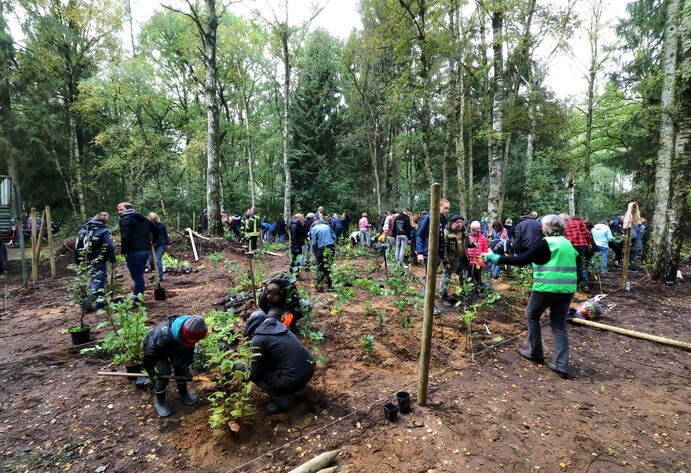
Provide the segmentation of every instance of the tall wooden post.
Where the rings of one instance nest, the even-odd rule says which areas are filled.
[[[32,264],[31,279],[30,277],[32,283],[36,283],[37,279],[37,272],[36,249],[37,244],[36,231],[36,209],[32,206],[30,213],[31,229],[30,229]]]
[[[626,283],[628,276],[628,270],[630,262],[631,235],[631,227],[624,229],[625,239],[624,253],[623,257],[622,266],[622,272],[621,289],[625,290]]]
[[[46,220],[46,227],[48,230],[48,247],[50,262],[51,274],[51,278],[54,279],[56,278],[56,268],[54,251],[52,231],[52,219],[51,215],[50,206],[46,206],[45,210]]]
[[[18,232],[18,237],[20,245],[20,252],[22,275],[22,286],[24,289],[28,289],[28,280],[27,267],[25,255],[25,245],[22,216],[22,211],[20,187],[17,183],[12,185],[14,191],[13,202],[15,216]]]
[[[418,405],[426,406],[427,399],[429,368],[431,356],[431,341],[433,325],[434,298],[435,296],[439,239],[440,215],[440,184],[434,183],[431,187],[428,255],[426,273],[424,316],[422,328],[422,339],[420,359],[420,369],[418,385]]]

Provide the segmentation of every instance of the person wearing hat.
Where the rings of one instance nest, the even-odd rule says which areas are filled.
[[[443,269],[440,290],[442,297],[442,305],[447,308],[454,306],[448,298],[448,284],[455,273],[459,278],[459,284],[463,287],[469,268],[469,261],[467,251],[468,247],[472,245],[468,237],[464,224],[464,218],[459,214],[454,214],[449,220],[449,222],[444,230],[442,261]]]
[[[249,369],[250,373],[249,379],[269,394],[269,401],[266,407],[270,413],[276,413],[290,409],[291,403],[287,396],[304,388],[311,379],[315,370],[315,362],[312,355],[289,329],[279,321],[269,316],[262,311],[254,311],[247,320],[245,326],[245,337],[250,340],[251,349],[259,355],[252,359]],[[233,368],[241,369],[245,368],[237,366]]]
[[[173,371],[176,376],[192,378],[191,367],[195,344],[207,336],[208,329],[202,316],[194,315],[183,315],[181,316],[172,316],[167,320],[156,325],[145,337],[144,344],[143,366],[154,383],[155,401],[155,407],[160,417],[167,417],[172,413],[172,409],[166,402],[166,388],[168,384],[168,379],[160,379],[160,375],[169,376]],[[178,394],[186,404],[191,406],[197,403],[199,398],[187,390],[187,381],[177,381]]]

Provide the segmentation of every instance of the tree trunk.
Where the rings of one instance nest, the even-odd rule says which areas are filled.
[[[672,166],[673,162],[675,134],[674,129],[673,116],[675,105],[675,89],[678,35],[678,15],[680,0],[670,0],[667,5],[663,51],[662,68],[662,86],[660,108],[661,113],[660,132],[655,181],[655,200],[652,229],[651,250],[653,273],[654,279],[665,279],[668,275],[670,268],[676,265],[675,256],[670,241],[670,216],[667,211],[671,206]]]
[[[10,75],[11,65],[14,61],[14,51],[12,38],[7,30],[7,25],[5,19],[4,6],[4,2],[0,0],[0,119],[1,137],[5,142],[4,146],[0,146],[0,153],[4,155],[8,172],[13,184],[20,184],[18,170],[18,159],[14,144],[14,136],[12,126],[13,122],[12,117],[10,86]]]
[[[395,120],[391,120],[389,136],[390,144],[391,178],[391,197],[394,205],[399,205],[399,187],[400,161],[396,154],[395,144],[398,131]]]
[[[216,78],[217,72],[216,54],[217,50],[216,44],[218,21],[215,0],[205,0],[207,11],[206,31],[204,35],[205,87],[205,98],[207,106],[207,127],[208,131],[207,144],[207,202],[208,232],[213,236],[222,236],[223,230],[220,214],[220,184],[219,114],[219,108]]]
[[[576,211],[575,210],[575,173],[572,173],[568,185],[568,203],[569,215],[575,215]]]
[[[503,138],[503,91],[504,87],[502,46],[503,42],[502,32],[503,28],[503,16],[502,5],[497,4],[497,8],[492,17],[493,39],[493,55],[494,83],[492,129],[492,134],[490,138],[491,145],[491,156],[489,170],[489,184],[487,212],[490,220],[498,219],[498,211],[501,199],[501,186],[504,172],[503,165],[503,149],[501,145]]]
[[[85,196],[83,184],[83,172],[79,147],[78,129],[74,115],[69,109],[69,104],[67,104],[68,109],[70,134],[70,150],[72,167],[75,171],[75,176],[76,182],[74,187],[76,188],[80,215],[84,218],[87,216],[85,202]]]
[[[381,197],[382,195],[379,175],[378,162],[379,136],[380,133],[379,128],[379,124],[377,120],[374,120],[373,135],[370,141],[370,154],[374,177],[375,185],[375,191],[377,202],[377,212],[381,214],[383,210]]]
[[[281,32],[283,61],[284,69],[284,77],[283,92],[284,96],[283,137],[283,160],[285,181],[284,190],[284,203],[283,212],[284,218],[288,218],[291,214],[292,184],[290,161],[290,85],[291,69],[289,45],[288,12],[288,0],[285,0],[285,23]]]

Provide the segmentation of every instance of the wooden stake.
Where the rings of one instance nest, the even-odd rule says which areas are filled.
[[[178,233],[180,230],[180,215],[178,211],[177,214],[177,228],[176,226]]]
[[[56,278],[56,268],[53,242],[52,229],[52,220],[51,215],[50,206],[46,206],[45,210],[46,220],[46,226],[48,229],[48,247],[50,262],[51,274],[51,278],[54,279]]]
[[[657,336],[622,328],[587,320],[574,318],[567,319],[574,324],[595,328],[612,332],[635,338],[651,341],[658,343],[683,349],[687,351],[691,351],[691,343],[679,341]]]
[[[192,246],[195,259],[195,261],[198,261],[199,259],[194,239],[192,232],[192,230],[188,228],[188,231],[190,239]]]
[[[37,265],[35,256],[36,242],[36,234],[35,230],[36,226],[36,210],[33,206],[30,212],[31,230],[30,228],[31,248],[31,258],[32,266],[31,277],[30,279],[32,283],[35,283],[37,279]],[[23,231],[23,229],[20,230]]]
[[[433,313],[435,305],[434,301],[436,284],[438,251],[439,245],[440,209],[440,184],[434,183],[431,187],[430,205],[429,238],[425,291],[424,317],[422,327],[422,339],[420,359],[420,368],[418,386],[418,405],[426,406],[428,386],[429,367],[431,358],[431,341],[433,326]]]
[[[623,258],[622,265],[622,270],[621,289],[625,291],[626,282],[628,278],[628,269],[630,261],[631,234],[631,227],[624,229],[625,237],[625,245]]]

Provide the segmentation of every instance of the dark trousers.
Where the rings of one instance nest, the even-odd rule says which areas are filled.
[[[291,244],[291,257],[290,270],[292,274],[297,274],[299,271],[300,261],[300,257],[302,254],[302,246],[299,248],[293,248]]]
[[[335,245],[331,244],[317,249],[316,255],[317,269],[317,278],[316,285],[317,289],[323,289],[325,283],[329,289],[332,287],[332,282],[330,277],[331,267],[334,259],[335,251]]]
[[[578,254],[576,261],[577,265],[577,284],[589,285],[589,278],[585,262],[585,258],[587,247],[580,247],[574,247]]]
[[[126,264],[134,284],[134,288],[133,292],[135,296],[137,296],[144,293],[145,288],[144,269],[150,254],[150,250],[140,250],[134,251],[126,255]]]
[[[566,319],[573,294],[566,294],[550,293],[533,291],[528,302],[526,313],[530,353],[533,358],[544,358],[544,354],[542,341],[540,319],[546,309],[550,308],[550,326],[554,337],[555,360],[556,370],[568,372],[569,350],[568,337],[566,327]]]

